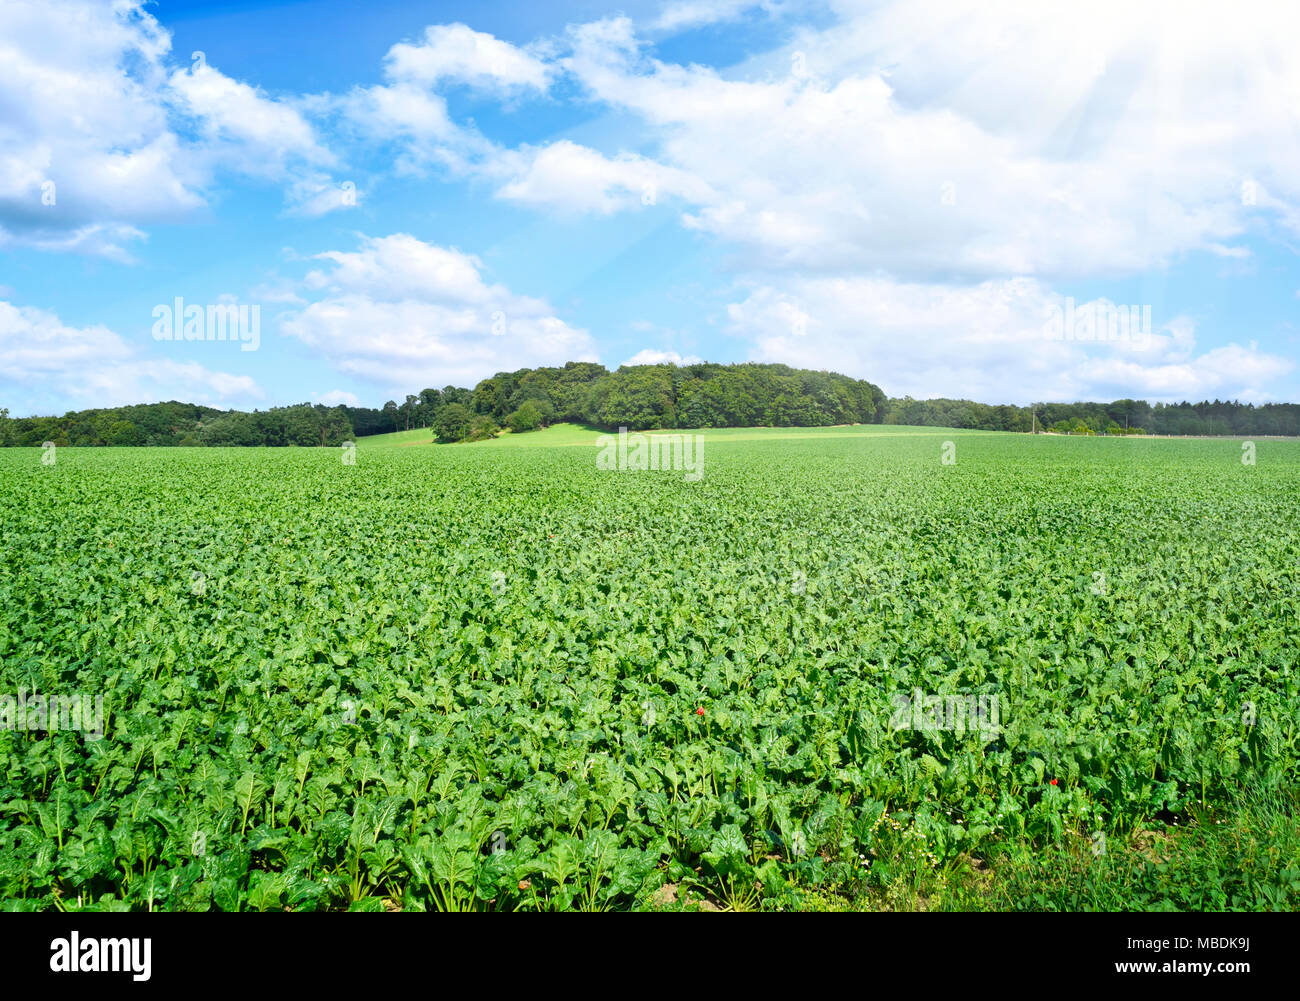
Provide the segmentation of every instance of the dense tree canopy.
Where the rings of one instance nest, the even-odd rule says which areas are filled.
[[[505,423],[528,402],[534,402],[542,413],[542,427],[554,421],[575,421],[611,429],[625,426],[632,430],[680,427],[752,426],[756,425],[807,426],[872,422],[886,398],[877,386],[834,373],[798,370],[782,365],[701,363],[687,366],[655,365],[624,367],[612,373],[595,363],[569,363],[563,368],[524,369],[513,373],[500,373],[480,383],[473,393],[473,410]]]
[[[446,442],[454,442],[463,440],[469,433],[472,425],[473,415],[462,403],[452,403],[442,408],[440,412],[435,416],[433,426],[439,441]]]
[[[304,404],[256,412],[225,411],[172,401],[165,403],[73,412],[57,417],[7,418],[7,411],[0,411],[0,445],[37,446],[48,440],[58,445],[83,446],[113,445],[310,446],[337,445],[354,437],[353,427],[344,408]]]
[[[1300,435],[1300,404],[1268,404],[1261,406],[1224,401],[1166,404],[1127,399],[1110,402],[1038,403],[1029,407],[993,406],[965,400],[935,399],[922,401],[908,397],[888,401],[882,423],[1027,432],[1031,430],[1094,434],[1139,433],[1181,435]]]

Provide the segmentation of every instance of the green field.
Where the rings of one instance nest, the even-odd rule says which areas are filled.
[[[425,430],[361,441],[349,466],[335,449],[98,449],[0,450],[0,717],[0,899],[8,909],[593,909],[1296,908],[1300,903],[1297,773],[1300,769],[1300,443],[1260,441],[1250,466],[1238,441],[1061,438],[894,427],[704,431],[703,474],[597,469],[596,430],[564,426],[475,445],[434,446]],[[103,734],[35,727],[12,708],[18,693],[103,698]]]
[[[711,444],[742,441],[766,441],[896,437],[901,436],[951,438],[955,435],[987,435],[999,432],[978,432],[929,427],[857,425],[853,426],[762,428],[720,428],[652,431],[643,433],[659,435],[674,434],[696,434]],[[563,423],[538,432],[515,434],[505,430],[498,438],[488,441],[463,443],[463,447],[540,447],[581,445],[594,447],[605,431],[592,427]],[[433,433],[428,428],[367,437],[362,442],[363,447],[426,445],[433,443]]]

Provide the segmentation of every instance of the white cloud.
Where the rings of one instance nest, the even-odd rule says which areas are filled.
[[[445,100],[438,94],[429,93],[409,84],[402,83],[355,89],[338,100],[337,104],[345,122],[358,136],[370,142],[391,143],[400,151],[394,161],[397,173],[418,173],[431,164],[438,164],[458,173],[467,171],[484,153],[495,148],[475,133],[452,122],[448,114]]]
[[[0,301],[0,383],[7,403],[18,413],[48,414],[74,408],[102,407],[174,399],[213,406],[249,405],[265,395],[251,377],[210,370],[197,362],[147,356],[125,342],[118,334],[101,325],[77,328],[63,324],[54,313]]]
[[[1230,343],[1184,361],[1150,365],[1143,365],[1121,357],[1090,359],[1079,367],[1079,375],[1088,385],[1098,387],[1092,398],[1112,399],[1127,395],[1170,401],[1193,399],[1227,398],[1261,402],[1279,399],[1273,390],[1279,377],[1295,368],[1291,360],[1261,353],[1253,343],[1247,346]]]
[[[734,20],[750,9],[759,6],[771,10],[775,5],[771,3],[759,3],[754,0],[672,0],[664,4],[661,13],[653,23],[653,27],[668,31],[680,31],[705,25]]]
[[[323,169],[338,166],[337,157],[323,144],[315,128],[295,102],[277,99],[204,63],[171,73],[167,97],[173,106],[192,120],[201,140],[191,149],[191,158],[210,176],[220,172],[237,173],[285,184],[288,214],[310,218],[357,206],[360,200],[355,182],[335,180]],[[303,109],[319,110],[315,101],[301,101]]]
[[[293,160],[326,165],[334,162],[334,156],[320,144],[313,128],[295,108],[269,97],[259,89],[231,78],[210,66],[203,64],[173,72],[169,81],[170,95],[179,107],[194,118],[210,149],[216,152],[227,166],[280,179],[286,175]]]
[[[103,257],[123,263],[133,263],[135,259],[125,248],[129,242],[145,239],[145,233],[134,227],[116,223],[92,223],[72,229],[61,229],[56,226],[35,226],[18,232],[7,232],[0,226],[0,246],[22,245],[45,251],[84,253]]]
[[[186,70],[170,67],[171,37],[139,0],[119,0],[111,4],[82,0],[10,0],[0,5],[0,164],[0,244],[20,244],[47,250],[83,252],[130,262],[129,245],[143,238],[142,225],[183,220],[204,206],[217,177],[231,173],[287,184],[290,207],[310,216],[344,205],[321,172],[336,161],[294,102],[274,98],[199,61]]]
[[[628,207],[654,205],[662,198],[681,197],[697,201],[709,198],[708,187],[686,173],[634,154],[624,153],[612,158],[568,140],[561,140],[539,148],[524,148],[517,156],[519,163],[514,169],[515,176],[498,190],[497,196],[512,201],[549,206],[568,212],[608,214]]]
[[[1164,400],[1220,396],[1259,400],[1270,399],[1276,382],[1295,368],[1290,360],[1234,344],[1197,354],[1194,326],[1186,317],[1153,318],[1147,335],[1111,340],[1054,339],[1049,328],[1053,307],[1064,309],[1063,299],[1035,279],[991,280],[968,286],[898,282],[887,278],[812,278],[794,279],[782,287],[757,286],[742,300],[728,306],[728,332],[751,342],[750,359],[809,368],[828,367],[879,383],[889,395],[937,396],[1022,404],[1045,400],[1113,399],[1136,394]]]
[[[343,100],[343,107],[348,116],[367,133],[376,137],[391,137],[398,136],[423,140],[449,141],[457,137],[460,128],[449,119],[444,99],[407,83],[356,89]]]
[[[1300,64],[1287,53],[1289,34],[1275,18],[1300,26],[1300,14],[1253,1],[1231,9],[1209,3],[1136,5],[1118,0],[1083,7],[937,0],[926,4],[837,3],[838,24],[801,32],[788,48],[724,74],[645,58],[628,19],[616,18],[571,29],[572,51],[562,62],[596,101],[640,115],[661,147],[655,158],[691,177],[710,193],[687,218],[688,224],[743,250],[735,264],[744,269],[886,272],[903,277],[1114,274],[1160,267],[1188,250],[1217,252],[1266,218],[1297,226],[1300,183],[1294,170],[1300,143],[1289,95],[1300,96]],[[1243,204],[1242,182],[1251,177],[1259,188],[1255,205]],[[944,24],[942,33],[922,30],[924,24]]]
[[[331,390],[314,397],[315,402],[331,407],[341,405],[352,407],[357,407],[361,405],[358,397],[352,392],[341,390]]]
[[[304,280],[308,288],[363,295],[378,301],[429,300],[444,296],[455,302],[481,305],[495,298],[499,291],[482,283],[478,259],[455,250],[425,243],[410,235],[398,233],[384,238],[365,238],[361,251],[334,251],[317,254],[316,258],[332,262],[333,269],[311,271]]]
[[[635,366],[669,364],[680,366],[692,365],[701,363],[703,359],[694,355],[688,355],[684,356],[674,351],[667,350],[643,349],[625,361],[622,366]]]
[[[476,87],[504,91],[521,88],[543,91],[548,87],[550,70],[547,64],[526,51],[486,33],[475,31],[462,23],[446,25],[432,25],[426,28],[423,40],[417,44],[399,43],[391,48],[385,58],[385,75],[391,80],[433,89],[445,82],[461,83]]]
[[[135,224],[179,217],[201,205],[198,174],[184,160],[159,93],[165,81],[163,63],[170,46],[169,36],[139,4],[40,0],[11,0],[0,5],[0,140],[0,242],[100,254],[122,260],[130,259],[126,246],[143,235]]]
[[[487,90],[501,96],[546,91],[550,69],[535,57],[492,36],[459,24],[429,26],[422,44],[398,43],[385,55],[384,84],[357,88],[335,100],[322,102],[323,108],[338,110],[347,129],[370,142],[393,143],[400,151],[395,164],[398,173],[418,173],[430,165],[438,165],[457,175],[477,170],[489,170],[503,151],[471,127],[451,121],[445,98],[435,90],[442,84],[456,82]]]
[[[304,291],[320,296],[304,308],[281,318],[281,331],[322,353],[339,371],[368,379],[392,393],[416,391],[420,386],[470,385],[498,371],[598,358],[590,335],[559,320],[545,301],[515,294],[502,285],[484,282],[480,259],[453,249],[428,244],[401,232],[384,238],[363,238],[359,251],[319,253],[331,267],[310,271],[303,281]]]

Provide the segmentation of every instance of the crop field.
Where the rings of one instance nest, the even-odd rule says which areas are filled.
[[[1300,850],[1295,793],[1300,765],[1300,443],[1239,441],[1064,438],[892,427],[705,431],[697,481],[673,470],[600,469],[595,432],[569,426],[477,445],[434,446],[425,431],[361,441],[351,456],[338,449],[60,449],[48,464],[39,448],[0,451],[0,899],[6,909],[339,910],[1294,908],[1300,905]]]

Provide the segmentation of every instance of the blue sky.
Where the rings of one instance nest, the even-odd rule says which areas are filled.
[[[0,403],[16,415],[173,398],[241,409],[308,401],[380,404],[427,386],[470,385],[496,371],[585,359],[617,365],[662,360],[773,361],[867,377],[893,395],[966,397],[991,402],[1119,398],[1297,400],[1300,64],[1287,41],[1300,16],[1268,4],[1068,3],[676,0],[635,3],[369,3],[7,0],[0,12]],[[260,310],[258,349],[226,340],[157,341],[154,308],[180,298],[203,309],[243,304]],[[1069,300],[1078,316],[1149,307],[1150,329],[1048,332],[1048,319]]]

